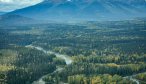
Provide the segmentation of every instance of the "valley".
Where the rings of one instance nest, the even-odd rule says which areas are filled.
[[[0,84],[146,84],[146,0],[0,0]]]
[[[141,84],[145,83],[146,61],[146,31],[145,33],[146,27],[146,20],[134,19],[136,20],[113,21],[101,22],[96,21],[92,21],[76,23],[55,23],[35,24],[31,24],[18,26],[1,26],[0,29],[0,68],[0,83],[5,84],[58,84],[62,83],[75,84],[132,84]]]

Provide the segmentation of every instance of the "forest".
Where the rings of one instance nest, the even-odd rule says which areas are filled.
[[[42,76],[47,75],[42,79],[47,84],[59,84],[63,83],[74,84],[137,84],[138,81],[141,84],[146,84],[146,73],[145,75],[146,69],[146,20],[134,19],[136,20],[114,21],[108,21],[102,22],[96,21],[92,21],[76,23],[58,23],[36,24],[31,25],[11,26],[0,26],[0,84],[31,84],[35,81],[39,80]],[[73,61],[67,65],[66,58],[62,59],[56,56],[59,54],[64,55],[68,57]],[[25,47],[29,45],[38,46],[42,48],[46,51],[40,50],[36,48],[30,47]],[[55,53],[44,53],[47,51],[54,52]],[[57,70],[59,67],[62,69],[57,71]]]

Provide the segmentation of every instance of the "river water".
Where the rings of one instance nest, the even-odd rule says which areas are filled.
[[[46,50],[41,47],[31,45],[27,45],[26,47],[33,48],[38,49],[36,50],[42,51],[47,54],[55,54],[56,56],[57,57],[65,60],[66,64],[68,65],[72,63],[73,61],[71,58],[66,55],[64,55],[50,51]],[[44,78],[48,75],[46,75],[42,76],[39,80],[33,82],[32,84],[45,84],[45,81],[43,81],[43,77]],[[64,67],[58,67],[54,72],[62,71]]]
[[[134,78],[136,75],[131,75],[133,76],[127,76],[123,78],[129,79],[137,84],[140,84],[139,80],[138,80]]]
[[[42,51],[47,54],[55,54],[56,56],[57,57],[65,60],[66,64],[68,65],[72,63],[73,61],[71,58],[66,55],[64,55],[50,51],[46,50],[41,47],[31,45],[27,45],[26,47],[33,48],[38,49],[36,50]],[[43,77],[44,78],[48,75],[46,75],[42,76],[39,80],[33,82],[32,84],[45,84],[45,81],[43,81]],[[123,77],[129,79],[136,83],[136,84],[140,84],[139,81],[139,80],[133,78],[133,76],[134,76],[136,75],[132,75],[132,76]],[[56,69],[53,73],[55,72],[62,71],[64,67],[60,67]]]

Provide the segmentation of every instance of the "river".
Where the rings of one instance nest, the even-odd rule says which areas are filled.
[[[30,45],[25,46],[27,47],[34,48],[40,51],[42,51],[47,54],[55,54],[56,56],[57,57],[65,60],[66,64],[68,65],[72,63],[73,61],[71,58],[66,55],[64,55],[57,53],[47,50],[46,50],[41,47]],[[42,76],[39,80],[33,82],[32,84],[45,84],[45,81],[43,81],[43,77],[44,78],[48,75],[46,75]],[[137,84],[141,84],[138,82],[140,81],[132,77],[136,76],[134,75],[130,76],[127,76],[123,78],[129,79]],[[64,70],[63,69],[63,67],[58,67],[53,73],[56,72]]]
[[[55,54],[56,56],[57,57],[65,60],[66,64],[68,65],[72,63],[73,61],[71,58],[66,55],[64,55],[57,53],[47,50],[46,50],[41,47],[31,45],[27,45],[26,47],[33,48],[38,49],[36,50],[42,51],[47,54]],[[43,77],[44,78],[48,75],[46,75],[42,76],[39,80],[33,82],[32,84],[45,84],[45,81],[43,81]],[[55,72],[62,71],[64,67],[58,67],[53,73]]]
[[[137,74],[131,76],[127,76],[123,78],[129,79],[137,84],[140,84],[140,81],[134,78]]]

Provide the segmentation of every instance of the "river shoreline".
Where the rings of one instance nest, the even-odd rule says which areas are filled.
[[[71,64],[73,61],[71,58],[66,55],[64,55],[50,51],[44,49],[40,47],[31,45],[28,45],[24,47],[30,48],[34,48],[40,51],[42,51],[47,54],[52,54],[56,55],[57,58],[61,58],[61,59],[65,60],[66,64],[67,65]],[[39,79],[38,80],[33,82],[32,84],[45,84],[45,81],[43,81],[43,77],[44,78],[49,74],[47,74],[43,76]],[[62,71],[64,67],[60,67],[56,69],[53,73],[60,71]]]
[[[71,58],[66,55],[64,55],[57,53],[47,50],[46,50],[41,47],[31,45],[27,45],[26,47],[33,48],[38,49],[36,50],[42,51],[47,54],[55,54],[57,58],[60,58],[65,60],[66,64],[67,65],[71,64],[73,61]],[[43,76],[38,80],[33,82],[32,84],[45,84],[45,81],[43,81],[43,77],[44,78],[49,74]],[[139,80],[136,79],[132,77],[136,76],[134,75],[130,76],[123,77],[123,78],[132,80],[134,82],[137,84],[140,84]],[[59,67],[61,68],[57,68],[53,73],[60,71],[62,71],[64,67]]]

